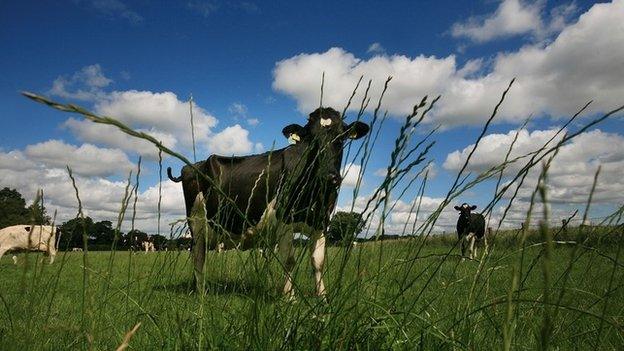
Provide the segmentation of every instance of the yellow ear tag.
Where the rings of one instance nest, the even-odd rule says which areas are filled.
[[[349,135],[349,138],[352,139],[353,139],[357,138],[357,134],[358,135],[356,131],[352,131]]]
[[[321,118],[320,121],[320,125],[323,127],[331,126],[332,122],[331,118]]]
[[[288,139],[289,144],[295,144],[300,141],[300,138],[298,134],[294,133],[291,133]]]

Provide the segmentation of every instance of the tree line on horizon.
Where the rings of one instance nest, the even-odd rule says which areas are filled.
[[[143,241],[152,241],[157,250],[170,249],[185,249],[190,247],[191,238],[171,238],[158,234],[149,234],[138,229],[131,230],[126,233],[116,230],[110,220],[95,221],[89,215],[83,218],[77,217],[57,225],[61,234],[58,240],[60,250],[84,247],[83,235],[87,233],[87,245],[89,250],[110,250],[115,243],[115,249],[126,250],[131,248],[138,249]],[[43,204],[33,204],[26,207],[26,202],[22,195],[15,189],[4,187],[0,192],[0,228],[5,228],[10,226],[27,224],[32,225],[51,225],[52,219]]]
[[[126,250],[131,248],[140,249],[142,241],[152,241],[157,250],[172,249],[186,249],[190,247],[191,239],[183,237],[171,238],[158,234],[149,234],[138,229],[131,230],[126,233],[116,230],[110,220],[96,221],[88,216],[83,217],[76,217],[58,225],[61,234],[58,249],[63,250],[85,247],[83,235],[87,234],[87,246],[89,250],[109,250],[113,248],[119,250]],[[42,203],[26,206],[26,201],[20,192],[5,186],[0,192],[0,229],[15,225],[25,224],[36,225],[51,225],[52,219]],[[337,212],[333,217],[327,232],[327,240],[332,245],[349,245],[365,227],[361,214],[353,212]]]

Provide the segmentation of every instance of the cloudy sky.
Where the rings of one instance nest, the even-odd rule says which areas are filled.
[[[362,209],[384,178],[394,141],[406,116],[424,95],[442,97],[410,139],[413,145],[435,129],[430,139],[436,142],[422,165],[414,169],[390,196],[393,210],[386,219],[387,232],[398,232],[415,219],[413,203],[420,204],[419,222],[440,204],[473,147],[482,128],[512,77],[517,79],[493,123],[476,150],[465,172],[473,177],[502,162],[512,141],[516,139],[510,158],[522,156],[573,133],[598,116],[624,104],[624,1],[492,1],[382,2],[367,5],[359,1],[327,2],[194,0],[174,2],[156,2],[116,0],[75,0],[56,2],[13,1],[0,3],[0,115],[3,122],[0,143],[0,186],[16,188],[30,200],[43,187],[49,212],[57,211],[61,222],[76,215],[76,201],[64,165],[74,170],[87,214],[98,220],[116,220],[130,170],[135,170],[139,155],[143,157],[137,209],[137,227],[152,232],[156,231],[158,194],[162,188],[162,226],[184,215],[181,186],[165,180],[159,185],[158,153],[154,147],[107,127],[33,103],[20,95],[19,91],[30,90],[59,101],[75,103],[101,114],[115,117],[134,128],[149,133],[167,145],[193,159],[188,100],[192,95],[197,159],[203,159],[213,153],[225,155],[258,153],[287,146],[280,129],[291,123],[305,124],[305,116],[318,106],[321,76],[325,72],[324,104],[342,111],[360,76],[372,81],[369,94],[372,98],[363,120],[369,121],[387,76],[393,76],[381,110],[388,113],[369,163],[363,168],[360,158],[345,160],[347,170],[338,207]],[[624,189],[624,121],[620,113],[566,142],[554,159],[548,179],[551,219],[556,222],[585,206],[597,167],[602,166],[590,216],[596,222],[622,204]],[[519,227],[538,177],[538,169],[529,173],[504,226]],[[468,202],[483,207],[492,199],[496,178],[466,191],[452,203]],[[435,229],[451,231],[457,216],[449,205]],[[429,178],[422,198],[417,197],[422,178],[407,182],[428,163]],[[525,163],[526,158],[510,166],[501,183],[506,185]],[[360,87],[348,112],[348,119],[356,115],[365,89]],[[594,100],[579,118],[557,134],[568,118],[589,101]],[[504,210],[509,193],[493,211],[494,224]],[[167,156],[162,163],[179,171],[181,163]],[[362,170],[361,186],[354,199],[353,188]]]

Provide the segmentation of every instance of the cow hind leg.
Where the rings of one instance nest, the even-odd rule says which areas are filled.
[[[205,278],[203,272],[207,247],[206,243],[207,237],[207,232],[209,229],[206,215],[207,215],[203,193],[201,191],[196,197],[188,220],[191,233],[193,240],[193,247],[192,251],[194,268],[194,278],[195,286],[200,292],[204,292],[205,282]]]
[[[466,256],[466,252],[468,245],[468,240],[467,236],[462,236],[460,246],[461,244],[461,251],[462,261],[464,260]]]
[[[323,280],[323,272],[325,257],[325,248],[326,238],[322,232],[316,235],[312,238],[311,253],[311,260],[312,266],[314,270],[316,291],[317,296],[325,296],[326,291]]]
[[[8,247],[0,247],[0,260],[2,257],[9,249]]]
[[[475,259],[478,258],[478,252],[479,242],[475,239],[477,238],[473,238],[473,245],[474,249],[473,250],[473,254]]]
[[[292,278],[292,272],[295,264],[293,242],[293,233],[287,225],[279,225],[279,238],[278,249],[280,261],[284,268],[285,274],[285,282],[283,292],[286,297],[290,299],[294,299],[294,292]]]

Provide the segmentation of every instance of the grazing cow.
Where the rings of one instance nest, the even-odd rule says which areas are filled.
[[[155,252],[156,250],[153,242],[149,241],[150,240],[146,240],[141,242],[142,247],[146,253],[149,252]]]
[[[50,258],[50,264],[52,264],[56,255],[56,236],[60,233],[57,227],[46,225],[14,225],[0,230],[0,259],[6,251],[20,249],[34,251],[42,251],[48,254]]]
[[[196,284],[203,280],[203,269],[206,249],[214,250],[218,243],[223,243],[225,249],[238,248],[243,250],[254,247],[270,248],[277,244],[281,263],[286,273],[284,293],[290,297],[294,295],[291,278],[291,272],[295,264],[293,245],[294,232],[300,232],[311,239],[311,261],[314,269],[317,295],[324,295],[325,291],[322,275],[325,252],[325,230],[329,223],[329,217],[335,206],[339,187],[341,182],[340,169],[345,141],[359,139],[368,133],[369,125],[358,121],[348,124],[344,123],[339,112],[331,108],[319,108],[310,114],[306,125],[290,124],[281,131],[292,145],[261,154],[241,157],[228,157],[213,155],[206,160],[193,165],[211,179],[220,191],[188,165],[183,167],[180,178],[172,177],[171,168],[167,169],[169,178],[175,182],[182,182],[187,214],[193,239],[194,270]],[[207,221],[196,221],[204,217]]]
[[[83,249],[78,247],[75,247],[70,251],[75,252],[83,252]]]
[[[471,206],[465,203],[460,206],[454,206],[455,209],[461,213],[457,223],[457,227],[458,239],[462,241],[461,245],[462,253],[462,257],[465,257],[465,252],[468,248],[469,259],[475,259],[477,255],[477,250],[475,247],[475,241],[483,239],[485,242],[485,220],[483,214],[474,213],[470,213],[478,207],[475,205]]]

